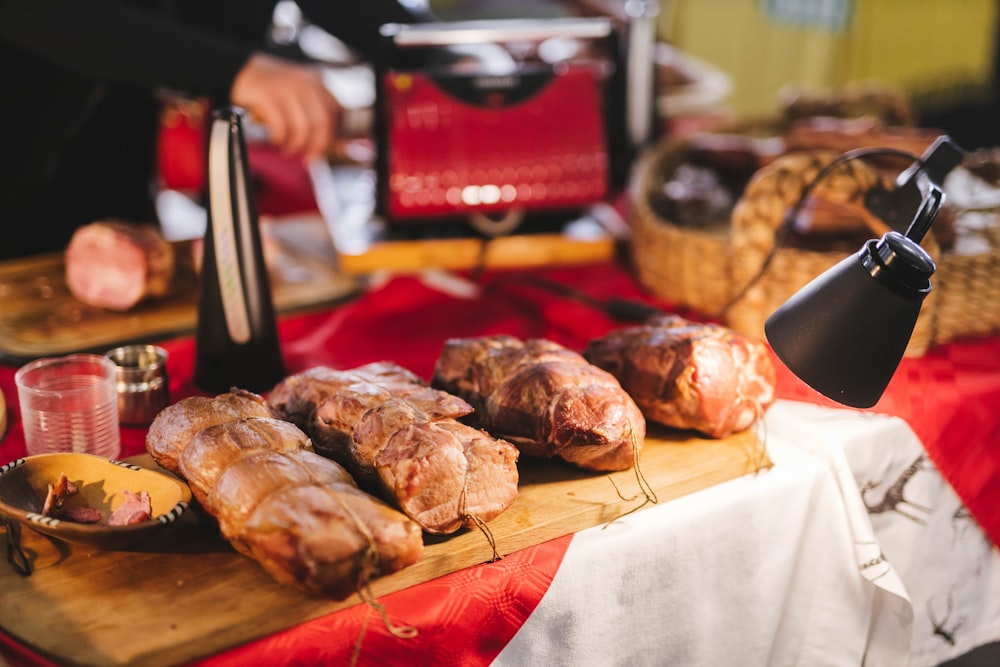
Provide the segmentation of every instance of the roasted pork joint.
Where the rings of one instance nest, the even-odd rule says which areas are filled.
[[[340,465],[315,453],[309,438],[291,423],[272,417],[262,398],[249,392],[239,390],[212,398],[188,397],[164,409],[149,428],[146,448],[161,466],[185,478],[202,507],[217,520],[221,534],[239,552],[256,560],[276,581],[293,585],[312,594],[341,599],[360,589],[372,577],[390,573],[419,561],[423,551],[422,533],[416,523],[378,499],[360,490],[348,472]]]
[[[495,518],[512,504],[518,491],[517,450],[512,444],[456,420],[473,409],[464,400],[429,386],[409,370],[391,363],[379,362],[344,371],[320,366],[286,378],[268,394],[268,403],[275,412],[303,429],[312,438],[317,451],[341,463],[355,475],[361,485],[387,498],[429,533],[448,534]]]
[[[157,464],[175,474],[180,474],[179,458],[200,431],[211,426],[253,417],[269,418],[274,416],[262,397],[252,392],[238,389],[215,397],[192,396],[179,402],[161,412],[150,426],[146,441],[147,449]]]
[[[655,319],[645,324],[615,330],[600,338],[591,340],[583,354],[588,360],[612,373],[635,400],[649,420],[680,429],[691,429],[718,438],[749,428],[775,399],[775,370],[765,344],[720,325],[696,323],[673,315]]]
[[[551,341],[543,340],[522,341],[512,336],[496,335],[476,338],[452,339],[446,342],[435,366],[432,385],[464,398],[476,409],[471,416],[484,429],[515,444],[523,454],[548,458],[557,457],[585,469],[607,471],[628,469],[634,464],[645,435],[645,421],[638,407],[611,374],[587,362],[582,356]]]

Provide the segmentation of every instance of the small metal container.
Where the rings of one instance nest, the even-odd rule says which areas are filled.
[[[169,383],[166,368],[167,352],[162,347],[138,344],[116,347],[104,355],[116,365],[116,382],[119,410],[119,420],[122,425],[133,426],[148,426],[161,410],[169,405]]]

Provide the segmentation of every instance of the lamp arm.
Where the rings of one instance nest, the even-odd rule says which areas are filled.
[[[943,190],[927,176],[921,175],[920,181],[921,189],[925,191],[923,197],[920,208],[904,235],[919,244],[929,230],[943,203],[945,196]]]

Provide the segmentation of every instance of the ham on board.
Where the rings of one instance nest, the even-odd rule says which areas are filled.
[[[446,534],[492,520],[512,504],[518,492],[517,450],[512,444],[456,420],[472,411],[466,401],[430,387],[411,371],[390,362],[378,362],[347,370],[315,367],[284,379],[268,395],[268,403],[277,414],[301,427],[312,439],[317,451],[341,463],[355,475],[361,485],[388,498],[429,533]]]
[[[476,409],[473,416],[481,427],[516,444],[523,454],[548,458],[557,457],[585,469],[603,471],[626,470],[634,465],[645,436],[645,421],[638,407],[611,374],[587,362],[582,356],[551,341],[537,339],[522,341],[507,334],[481,337],[451,339],[446,342],[434,368],[432,385],[464,398]]]
[[[617,329],[588,343],[584,355],[588,360],[612,373],[635,400],[649,420],[680,429],[692,429],[717,438],[750,428],[775,398],[775,370],[765,344],[720,325],[695,323],[674,314],[655,318],[644,324]]]
[[[70,241],[65,254],[65,271],[67,286],[74,297],[85,304],[116,311],[129,310],[145,299],[165,296],[169,292],[175,269],[174,248],[162,235],[156,226],[148,224],[131,224],[110,220],[91,223],[76,230]]]
[[[317,595],[342,599],[359,590],[372,577],[390,573],[417,562],[423,554],[422,532],[414,522],[380,500],[360,490],[348,472],[338,464],[314,453],[310,439],[291,423],[273,417],[261,396],[246,391],[235,390],[215,397],[192,396],[163,409],[151,425],[147,437],[147,449],[158,464],[187,480],[197,501],[217,520],[220,532],[238,552],[253,558],[276,580]]]

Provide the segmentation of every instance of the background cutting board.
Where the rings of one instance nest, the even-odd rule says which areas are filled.
[[[157,666],[187,662],[361,602],[356,595],[342,602],[314,598],[272,581],[254,561],[239,555],[190,511],[158,537],[134,551],[100,551],[53,541],[25,528],[21,542],[36,566],[33,575],[23,578],[5,563],[0,563],[0,629],[59,664]],[[512,506],[488,525],[502,555],[613,520],[642,505],[643,498],[634,470],[608,474],[584,472],[562,463],[521,458],[519,495]],[[690,434],[657,430],[646,439],[639,468],[660,503],[770,466],[765,447],[751,431],[720,440],[697,439]],[[417,564],[374,582],[371,590],[378,597],[489,560],[494,553],[484,535],[476,530],[445,537],[426,537],[424,558]],[[145,455],[136,462],[154,466]]]
[[[198,279],[191,260],[190,242],[176,242],[177,271],[169,294],[162,298],[144,302],[127,312],[121,313],[88,306],[76,300],[66,286],[63,253],[57,253],[0,263],[0,359],[19,362],[34,358],[87,350],[101,352],[124,342],[147,342],[193,331],[197,319]],[[279,250],[271,269],[271,285],[275,306],[280,313],[336,301],[355,293],[360,287],[360,280],[343,276],[333,257],[332,249],[316,243],[314,235],[300,238],[277,233]]]

